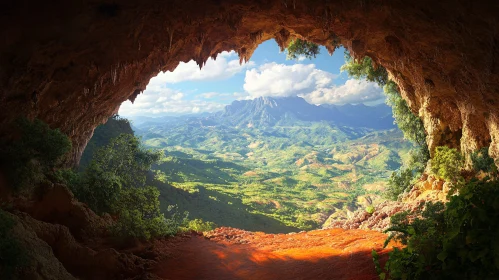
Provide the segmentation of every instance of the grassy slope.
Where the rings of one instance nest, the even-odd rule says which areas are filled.
[[[209,198],[219,206],[226,203],[229,209],[233,208],[260,217],[265,217],[285,225],[302,229],[312,229],[320,225],[324,217],[336,211],[343,211],[363,206],[357,205],[357,197],[367,194],[376,194],[380,191],[366,191],[363,186],[371,183],[383,185],[391,172],[399,166],[409,147],[407,143],[401,139],[401,134],[395,131],[375,132],[365,129],[355,129],[332,126],[326,123],[315,123],[311,125],[279,126],[261,129],[250,128],[208,127],[183,125],[179,127],[154,127],[147,131],[149,135],[166,135],[160,138],[144,139],[147,146],[164,149],[167,156],[162,163],[154,168],[164,171],[172,186],[189,194],[190,201],[195,194],[205,198],[207,193]],[[179,205],[180,209],[189,211],[192,218],[201,218],[225,225],[251,230],[262,230],[260,223],[243,215],[245,219],[220,218],[222,211],[212,209],[213,202],[207,203],[186,203]],[[271,232],[281,231],[277,225],[272,224],[264,230]],[[173,203],[178,200],[167,198],[169,193],[165,193],[164,204]],[[237,203],[229,199],[237,199]]]

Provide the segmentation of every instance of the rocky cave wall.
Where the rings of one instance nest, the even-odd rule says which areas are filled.
[[[207,59],[223,51],[235,50],[242,60],[248,60],[257,46],[263,41],[274,38],[283,48],[291,37],[301,37],[323,45],[333,52],[335,42],[340,42],[358,59],[368,54],[378,64],[384,66],[399,86],[411,109],[424,120],[430,148],[445,144],[461,148],[465,152],[491,144],[490,153],[499,160],[499,108],[497,99],[499,88],[499,26],[498,22],[499,6],[498,1],[406,0],[275,0],[263,1],[205,0],[176,0],[168,1],[148,0],[134,1],[128,0],[34,1],[20,0],[3,3],[0,13],[1,34],[0,55],[0,134],[5,137],[11,135],[13,121],[20,116],[37,117],[67,133],[73,142],[72,164],[77,162],[95,127],[117,111],[121,103],[128,99],[132,100],[145,89],[149,79],[161,71],[173,71],[180,61],[186,62],[192,59],[202,66]]]

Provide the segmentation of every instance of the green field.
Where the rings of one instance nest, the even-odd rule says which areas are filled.
[[[402,139],[402,134],[397,130],[376,131],[372,129],[343,127],[324,122],[303,122],[295,121],[295,125],[263,127],[259,128],[249,127],[209,126],[187,123],[176,125],[145,125],[136,129],[147,147],[163,150],[165,157],[153,169],[163,172],[168,183],[161,186],[163,205],[177,204],[181,210],[190,211],[190,217],[212,221],[221,226],[231,226],[249,230],[258,230],[270,232],[285,232],[318,228],[331,213],[341,216],[360,207],[365,207],[359,198],[369,196],[371,201],[379,198],[390,174],[400,166],[411,146]]]

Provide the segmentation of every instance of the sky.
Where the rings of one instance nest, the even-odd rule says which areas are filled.
[[[344,48],[337,49],[331,57],[325,48],[321,47],[320,53],[316,58],[308,59],[302,56],[295,60],[286,60],[286,52],[280,52],[277,43],[273,40],[268,40],[260,45],[247,63],[240,64],[236,52],[224,52],[218,55],[217,60],[209,59],[204,67],[200,70],[198,65],[193,61],[186,63],[181,62],[173,72],[161,72],[155,77],[151,79],[145,91],[137,97],[133,104],[129,101],[124,102],[120,107],[119,114],[125,116],[149,116],[156,117],[168,115],[177,115],[219,111],[234,100],[251,99],[263,96],[278,97],[298,96],[302,97],[311,104],[330,104],[363,103],[367,105],[377,104],[384,102],[384,96],[380,87],[374,83],[352,79],[345,73],[340,73],[340,68],[344,63]]]

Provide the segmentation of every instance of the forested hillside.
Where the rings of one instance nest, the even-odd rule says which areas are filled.
[[[393,127],[390,108],[385,106],[370,107],[362,105],[328,106],[329,108],[309,104],[300,98],[262,98],[251,101],[236,101],[222,112],[209,115],[198,116],[151,118],[138,118],[132,125],[147,147],[162,150],[165,157],[153,169],[161,172],[168,183],[160,187],[164,207],[169,204],[178,204],[179,209],[189,211],[191,218],[201,218],[221,225],[232,226],[249,230],[262,230],[270,232],[283,232],[297,229],[311,229],[319,227],[330,214],[337,213],[338,218],[345,218],[350,211],[367,206],[381,199],[381,195],[392,172],[399,168],[408,155],[411,144],[404,140],[401,132]],[[373,128],[368,119],[375,120],[378,125],[393,128],[386,130]],[[364,122],[360,125],[346,126],[345,122],[352,124]],[[246,219],[238,219],[242,214]],[[338,113],[334,116],[332,109]]]

